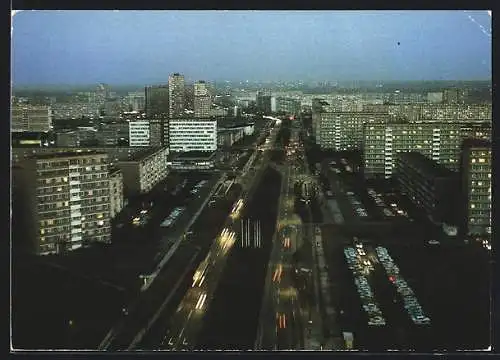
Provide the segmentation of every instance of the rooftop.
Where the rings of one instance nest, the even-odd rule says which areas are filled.
[[[399,158],[413,165],[423,173],[428,176],[432,178],[445,177],[452,177],[455,173],[452,171],[439,164],[433,160],[428,158],[422,154],[417,152],[403,152],[398,154]]]
[[[73,151],[67,151],[51,153],[40,154],[36,154],[31,157],[33,158],[42,160],[43,159],[69,158],[70,157],[92,156],[93,155],[108,155],[104,152],[101,152],[93,150],[77,150]]]
[[[482,139],[472,138],[467,138],[463,140],[462,147],[465,148],[472,148],[476,147],[483,148],[489,148],[493,147],[491,141],[486,140]]]
[[[164,149],[163,147],[147,147],[142,150],[138,150],[138,151],[132,154],[125,160],[120,160],[120,162],[136,161],[140,161],[145,159],[150,156]]]
[[[173,160],[182,160],[201,159],[207,159],[207,160],[213,157],[215,153],[215,152],[192,151],[191,151],[187,152],[183,152],[173,156]]]

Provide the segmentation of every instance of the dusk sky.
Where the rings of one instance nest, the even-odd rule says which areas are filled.
[[[302,80],[306,81],[347,80],[491,80],[491,18],[486,11],[24,11],[15,15],[13,22],[12,47],[12,78],[14,85],[47,84],[88,84],[102,82],[113,84],[146,84],[167,82],[169,73],[180,72],[189,80],[242,80],[259,81]]]

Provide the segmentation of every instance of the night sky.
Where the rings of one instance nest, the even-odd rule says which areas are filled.
[[[182,72],[188,80],[312,81],[339,80],[491,80],[491,18],[486,11],[24,11],[15,15],[13,22],[12,47],[12,76],[14,85],[51,84],[88,84],[102,82],[113,84],[140,84],[166,82],[170,73]]]

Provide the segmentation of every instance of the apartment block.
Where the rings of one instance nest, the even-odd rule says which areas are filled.
[[[462,186],[464,197],[463,203],[467,206],[464,210],[464,218],[466,233],[469,235],[482,235],[491,236],[491,191],[492,185],[491,181],[492,149],[491,142],[478,139],[466,139],[463,144],[462,149],[462,159],[461,164]]]
[[[109,168],[109,185],[110,207],[110,218],[112,219],[116,217],[120,213],[124,206],[124,194],[123,175],[120,169],[116,168]]]
[[[211,119],[179,118],[181,119],[170,119],[169,126],[169,143],[170,151],[175,152],[202,151],[215,151],[217,148],[217,120]]]
[[[418,207],[422,208],[433,222],[440,224],[457,225],[458,216],[456,209],[458,204],[457,195],[460,191],[458,173],[448,169],[418,152],[405,152],[397,154],[396,159],[396,163],[395,174],[402,193],[407,195],[410,200]]]
[[[169,96],[168,100],[169,106],[169,117],[177,117],[181,116],[184,112],[185,98],[185,83],[184,76],[178,73],[175,73],[169,76],[168,87],[168,92]]]
[[[457,170],[459,166],[460,146],[462,139],[460,135],[460,124],[455,122],[407,122],[403,123],[379,124],[364,124],[363,147],[364,176],[368,178],[381,176],[388,178],[392,176],[395,166],[396,155],[401,152],[409,152],[414,151],[422,154],[451,170]]]
[[[166,178],[168,173],[167,168],[167,158],[169,151],[165,146],[160,148],[149,148],[133,154],[126,160],[119,161],[115,164],[121,171],[123,175],[124,190],[127,195],[135,195],[149,192],[161,181]]]
[[[132,147],[138,146],[141,147],[145,147],[150,146],[150,125],[148,121],[129,121],[129,145]]]
[[[200,118],[206,118],[211,116],[211,107],[212,103],[210,94],[205,81],[199,81],[194,84],[194,98],[193,103],[194,113],[195,117]]]
[[[52,124],[52,112],[51,107],[47,106],[21,105],[14,105],[11,109],[11,132],[47,132],[51,130]]]
[[[314,129],[316,142],[322,149],[326,149],[338,151],[348,150],[361,149],[363,140],[363,128],[364,124],[371,124],[386,123],[390,121],[390,116],[386,114],[359,112],[322,112],[313,114],[313,123],[316,122]]]
[[[69,251],[85,246],[93,242],[102,242],[107,243],[111,241],[109,185],[108,168],[108,158],[106,154],[94,152],[80,153],[68,152],[42,155],[36,155],[22,161],[13,167],[13,180],[17,203],[12,206],[18,210],[14,212],[22,218],[24,238],[29,239],[29,251],[39,255]]]

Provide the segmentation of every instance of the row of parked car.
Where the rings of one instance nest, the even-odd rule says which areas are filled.
[[[354,277],[354,281],[356,285],[358,293],[362,302],[363,309],[368,314],[368,325],[373,326],[382,326],[386,324],[386,322],[374,298],[374,295],[366,277],[362,273],[359,269],[363,267],[361,264],[361,259],[357,251],[351,247],[345,247],[344,252],[349,267],[353,273]]]
[[[413,291],[403,278],[400,273],[399,269],[384,247],[377,247],[375,250],[379,259],[391,281],[396,287],[397,291],[401,296],[403,300],[405,308],[413,322],[418,325],[426,325],[430,324],[430,318],[425,315],[422,308],[418,302],[416,297]]]
[[[375,189],[370,188],[369,187],[367,191],[369,195],[372,199],[373,199],[377,206],[381,208],[383,212],[383,214],[387,217],[391,217],[395,216],[394,212],[387,206],[385,202],[381,199],[380,194],[376,193]]]
[[[162,227],[168,227],[170,226],[181,216],[185,209],[185,207],[177,207],[173,209],[173,210],[170,214],[161,224]]]
[[[363,217],[367,217],[368,215],[366,208],[364,207],[360,201],[356,199],[353,192],[348,192],[346,193],[349,200],[355,211],[358,215],[359,216]]]
[[[190,192],[193,195],[197,194],[200,190],[208,181],[206,180],[201,180],[200,182],[196,184]]]

